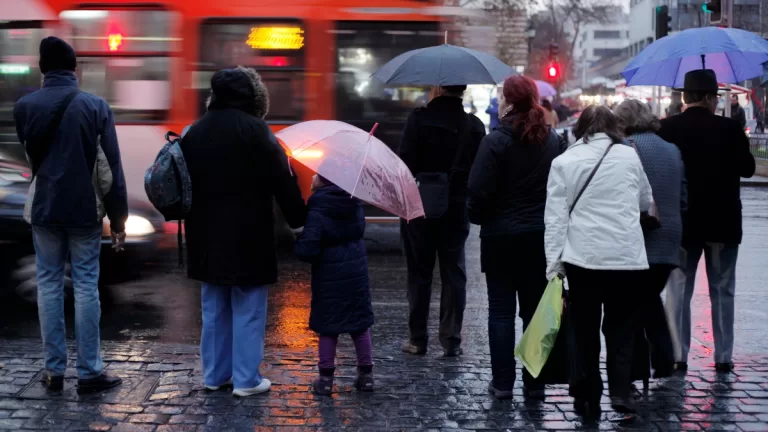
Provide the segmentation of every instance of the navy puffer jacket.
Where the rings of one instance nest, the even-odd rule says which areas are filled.
[[[310,320],[310,329],[322,335],[332,335],[364,331],[373,325],[374,321],[369,284],[367,257],[364,241],[365,221],[361,203],[337,186],[329,185],[316,190],[308,201],[309,212],[303,233],[296,242],[295,251],[299,258],[312,264],[312,296]]]

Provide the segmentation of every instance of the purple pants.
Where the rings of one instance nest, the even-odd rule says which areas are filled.
[[[370,328],[358,333],[350,334],[354,342],[358,366],[373,366],[372,351],[372,345],[370,333]],[[318,364],[319,368],[335,368],[335,357],[337,344],[339,335],[320,335],[318,348],[319,352],[319,360]]]

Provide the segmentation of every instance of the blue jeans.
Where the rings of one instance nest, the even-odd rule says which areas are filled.
[[[693,296],[698,266],[702,253],[705,257],[706,273],[708,279],[712,318],[716,363],[728,363],[732,361],[734,338],[735,300],[735,275],[739,244],[703,243],[684,243],[683,247],[688,254],[682,271],[676,271],[670,279],[667,290],[667,312],[675,344],[675,361],[680,362],[687,362],[690,349],[691,331],[691,301]]]
[[[33,239],[37,257],[36,262],[36,270],[38,282],[38,308],[41,331],[45,352],[45,366],[47,373],[53,376],[61,376],[65,373],[67,361],[66,334],[64,311],[64,288],[65,266],[68,256],[71,262],[75,301],[75,334],[77,345],[77,369],[79,378],[84,379],[95,378],[102,373],[103,367],[100,351],[100,304],[98,288],[99,274],[99,260],[101,248],[102,226],[98,225],[91,228],[60,228],[33,226]]]
[[[267,286],[255,287],[219,286],[203,283],[201,292],[203,323],[201,341],[201,354],[205,386],[220,386],[232,378],[235,388],[243,389],[257,387],[263,381],[259,369],[263,358],[267,308],[268,290]]]

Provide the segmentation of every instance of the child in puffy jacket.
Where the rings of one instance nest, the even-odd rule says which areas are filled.
[[[310,328],[319,334],[319,378],[314,381],[313,388],[317,394],[328,395],[332,392],[335,367],[335,354],[339,334],[349,333],[354,341],[357,358],[358,372],[354,387],[361,391],[373,391],[374,387],[372,352],[370,329],[374,322],[369,285],[367,257],[364,241],[365,222],[362,204],[339,187],[316,174],[312,185],[313,193],[308,202],[308,217],[302,234],[298,237],[295,247],[295,254],[302,260],[312,264]]]

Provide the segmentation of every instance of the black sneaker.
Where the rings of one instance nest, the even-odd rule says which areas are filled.
[[[123,383],[121,378],[107,376],[104,372],[100,376],[89,379],[78,379],[78,393],[95,393],[107,390],[118,386]]]
[[[546,399],[545,386],[530,386],[523,385],[523,394],[525,398],[532,400],[538,400],[542,401]]]
[[[64,376],[47,376],[43,379],[43,383],[49,392],[62,392],[63,390]]]
[[[463,355],[463,349],[459,347],[455,347],[457,348],[445,349],[444,352],[443,357],[457,357]]]
[[[727,363],[716,363],[715,366],[716,372],[721,373],[729,373],[733,372],[734,368],[734,364],[729,362]]]
[[[635,414],[636,410],[633,403],[628,398],[618,397],[611,397],[611,405],[612,409],[617,412],[623,414]]]
[[[597,400],[590,402],[585,399],[581,398],[575,398],[573,403],[573,407],[576,414],[582,417],[587,422],[594,422],[600,419],[601,415],[601,406],[599,400]]]

